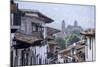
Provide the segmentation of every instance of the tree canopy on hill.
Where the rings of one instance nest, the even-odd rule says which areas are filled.
[[[66,42],[63,38],[57,37],[56,39],[56,43],[57,42],[59,47],[60,47],[61,50],[66,48]]]
[[[70,35],[65,38],[67,42],[67,45],[72,45],[74,43],[79,41],[80,39],[80,37],[79,36],[75,34],[72,34]]]

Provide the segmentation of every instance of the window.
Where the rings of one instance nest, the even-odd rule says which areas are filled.
[[[91,49],[92,42],[91,44],[92,41],[91,40],[92,40],[90,36],[90,41],[88,42],[90,42],[89,45],[90,51]]]
[[[43,31],[43,28],[41,24],[37,23],[32,23],[32,31],[35,32],[39,32]]]
[[[36,31],[36,26],[33,22],[32,25],[32,31]]]
[[[32,31],[36,31],[36,25],[32,23]]]
[[[75,54],[75,48],[72,48],[72,53]]]
[[[21,25],[21,13],[11,13],[10,17],[11,21],[11,25]]]
[[[14,13],[13,18],[13,25],[21,25],[21,13]]]

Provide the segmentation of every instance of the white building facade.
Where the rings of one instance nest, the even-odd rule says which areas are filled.
[[[96,59],[96,49],[95,36],[95,30],[93,29],[89,29],[82,33],[83,37],[84,35],[84,40],[86,41],[85,48],[85,61],[95,61]]]
[[[95,37],[92,37],[86,36],[87,42],[86,40],[85,53],[85,57],[86,61],[95,61],[96,59],[96,50]]]

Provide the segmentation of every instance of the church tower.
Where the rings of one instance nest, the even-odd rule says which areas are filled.
[[[78,25],[78,23],[76,19],[74,22],[74,26],[77,27]]]
[[[62,33],[65,34],[65,24],[66,26],[64,19],[62,22]]]

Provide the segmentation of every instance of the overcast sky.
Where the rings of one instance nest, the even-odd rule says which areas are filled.
[[[76,5],[62,4],[58,4],[44,3],[30,2],[18,2],[19,9],[32,9],[37,10],[42,13],[51,18],[55,21],[47,25],[54,28],[61,29],[61,24],[62,20],[65,20],[66,24],[66,28],[67,26],[68,25],[73,25],[75,20],[77,20],[78,24],[78,25],[83,26],[81,27],[85,29],[88,28],[94,28],[95,26],[95,7],[94,6],[90,6]]]

